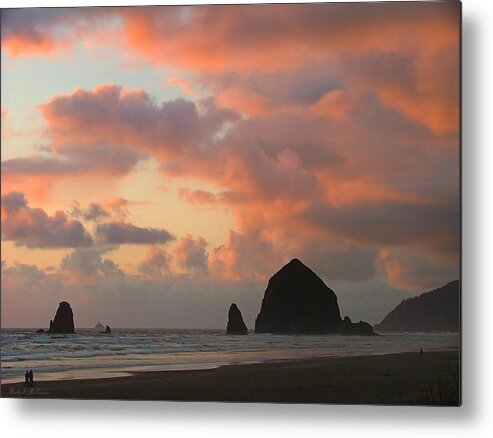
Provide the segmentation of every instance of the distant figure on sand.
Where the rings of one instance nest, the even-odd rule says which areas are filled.
[[[28,370],[26,370],[25,377],[25,385],[23,386],[28,387],[29,385],[29,374]]]
[[[33,372],[32,369],[29,372],[29,386],[32,387],[34,386]]]

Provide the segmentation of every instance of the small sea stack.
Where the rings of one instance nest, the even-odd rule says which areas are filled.
[[[73,313],[70,304],[65,301],[60,302],[55,316],[53,320],[50,320],[50,325],[48,333],[57,334],[75,334],[75,329],[73,319]]]
[[[245,324],[241,313],[239,309],[234,302],[230,307],[228,315],[227,334],[232,335],[248,335],[248,330]]]
[[[111,334],[111,329],[109,325],[106,325],[105,332],[107,334]]]
[[[352,335],[367,336],[371,336],[375,335],[372,327],[370,324],[363,321],[359,321],[358,323],[352,323],[351,319],[346,316],[343,320],[340,327],[339,332],[342,335]]]

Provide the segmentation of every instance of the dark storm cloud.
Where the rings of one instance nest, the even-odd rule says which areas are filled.
[[[165,244],[175,239],[175,237],[168,231],[164,229],[150,228],[151,227],[141,228],[130,223],[118,222],[113,223],[105,223],[96,225],[95,230],[95,237],[97,242],[101,244]]]

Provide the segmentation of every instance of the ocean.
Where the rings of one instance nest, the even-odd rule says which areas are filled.
[[[184,370],[212,368],[228,364],[246,364],[302,358],[329,356],[333,357],[371,355],[418,351],[423,348],[424,352],[458,349],[460,345],[459,333],[429,333],[387,332],[379,336],[369,337],[329,335],[308,336],[295,335],[250,334],[246,336],[229,336],[222,330],[146,329],[114,329],[112,335],[102,334],[93,329],[78,329],[75,335],[58,335],[36,334],[34,329],[1,329],[1,382],[6,383],[23,381],[26,369],[32,369],[36,380],[52,380],[115,377],[136,371]]]

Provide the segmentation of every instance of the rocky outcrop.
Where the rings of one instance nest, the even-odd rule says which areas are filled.
[[[241,313],[239,309],[235,303],[231,304],[228,314],[227,334],[232,335],[248,335],[248,330],[245,324]]]
[[[270,278],[255,325],[255,333],[300,334],[321,334],[338,333],[341,322],[341,317],[336,294],[309,268],[297,259],[293,259],[278,272]]]
[[[98,320],[98,322],[94,328],[95,329],[99,330],[103,330],[105,328],[103,324],[101,324]]]
[[[404,300],[394,309],[378,324],[374,328],[379,331],[409,331],[438,332],[442,331],[459,332],[460,328],[460,282],[456,280],[444,286],[429,292],[424,293],[419,296]]]
[[[54,319],[50,321],[50,327],[48,333],[72,334],[75,333],[73,318],[73,313],[69,303],[64,301],[60,302]]]
[[[105,332],[107,334],[111,334],[111,329],[109,325],[106,325]]]
[[[358,323],[352,323],[351,319],[346,316],[340,325],[339,334],[344,335],[349,335],[370,336],[375,335],[372,327],[370,324],[360,320]]]
[[[41,334],[46,332],[44,331],[46,330],[39,328],[41,329],[36,330],[35,334],[36,333]]]

